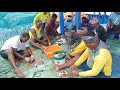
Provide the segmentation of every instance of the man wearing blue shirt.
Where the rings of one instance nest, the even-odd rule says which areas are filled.
[[[67,19],[64,23],[65,35],[69,44],[72,45],[74,44],[74,39],[73,35],[75,31],[75,27],[76,29],[75,24],[76,26],[75,19],[74,21],[71,15],[68,15]]]
[[[73,20],[71,15],[68,15],[67,19],[64,23],[65,31],[66,31],[69,30],[67,31],[71,30],[75,30],[75,20]]]

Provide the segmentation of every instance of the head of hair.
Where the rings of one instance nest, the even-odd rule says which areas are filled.
[[[42,21],[39,19],[37,19],[35,23],[37,24],[38,23],[42,24]]]
[[[68,17],[73,17],[70,15],[68,15]]]
[[[82,17],[82,19],[88,19],[86,17]]]
[[[56,14],[52,14],[52,18],[57,18],[57,15]]]
[[[25,32],[20,35],[24,38],[28,38],[27,37],[29,38],[29,34],[26,32]]]
[[[96,35],[93,31],[89,30],[88,30],[82,35],[85,36],[93,36],[94,37]]]

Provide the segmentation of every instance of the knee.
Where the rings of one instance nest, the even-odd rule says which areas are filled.
[[[31,56],[29,52],[26,50],[24,52],[24,56],[27,57]]]
[[[7,53],[8,55],[13,54],[14,54],[12,49],[8,50]]]

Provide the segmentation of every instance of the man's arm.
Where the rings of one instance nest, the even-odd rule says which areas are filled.
[[[73,26],[72,30],[75,30],[76,29],[76,25],[75,20],[71,21],[73,22]]]
[[[87,59],[89,56],[89,49],[87,48],[77,61],[73,64],[76,66],[78,66],[81,65],[86,59],[87,61]]]
[[[33,55],[32,51],[31,51],[30,47],[26,47],[27,51],[31,54],[29,55]]]
[[[77,29],[76,28],[75,24],[72,29],[73,30]]]
[[[56,20],[55,22],[55,28],[56,30],[59,26],[59,24]]]
[[[24,59],[26,58],[18,53],[16,48],[11,48],[13,49],[13,53],[20,58]]]
[[[73,56],[78,53],[83,53],[84,49],[85,51],[87,47],[84,42],[85,41],[81,41],[81,42],[77,47],[73,49],[74,51],[69,54],[72,56]]]
[[[31,33],[33,34],[34,39],[41,43],[42,41],[38,39],[40,38],[37,38],[37,35],[35,30],[33,29],[31,29]]]
[[[66,21],[64,21],[64,28],[66,32],[67,30],[67,28]]]
[[[67,31],[67,27],[65,26],[64,25],[64,30]]]
[[[107,61],[107,60],[106,56],[103,56],[99,55],[95,57],[94,60],[93,68],[92,69],[87,71],[79,72],[79,76],[97,76],[103,68],[105,64]]]
[[[48,41],[50,44],[50,40],[46,34],[43,29],[41,31],[44,36]]]

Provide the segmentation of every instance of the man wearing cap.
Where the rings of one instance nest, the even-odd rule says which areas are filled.
[[[89,76],[87,77],[91,76],[89,77],[93,76],[103,78],[101,77],[103,74],[104,79],[105,77],[109,77],[111,75],[112,69],[112,59],[109,49],[108,51],[108,46],[102,41],[98,38],[98,35],[94,33],[90,35],[88,31],[88,33],[82,37],[82,39],[85,43],[87,47],[88,47],[80,57],[70,68],[72,71],[72,75],[75,76]],[[87,71],[80,71],[82,72],[75,70],[76,67],[80,66],[80,68],[83,68],[85,70]],[[82,63],[86,61],[87,63],[87,66],[88,67],[84,67],[83,64],[86,64],[86,63],[84,63]]]
[[[29,35],[31,40],[30,41],[31,45],[37,48],[41,49],[41,48],[40,44],[47,45],[49,45],[50,40],[49,39],[45,33],[44,32],[42,26],[43,25],[42,21],[38,19],[38,21],[37,19],[34,25],[35,26],[32,26],[29,32]]]
[[[101,24],[100,26],[98,19],[95,17],[93,17],[91,21],[90,19],[90,24],[91,22],[93,29],[94,27],[93,31],[98,34],[99,39],[103,41],[104,42],[106,42],[107,38],[107,33],[105,29]]]

